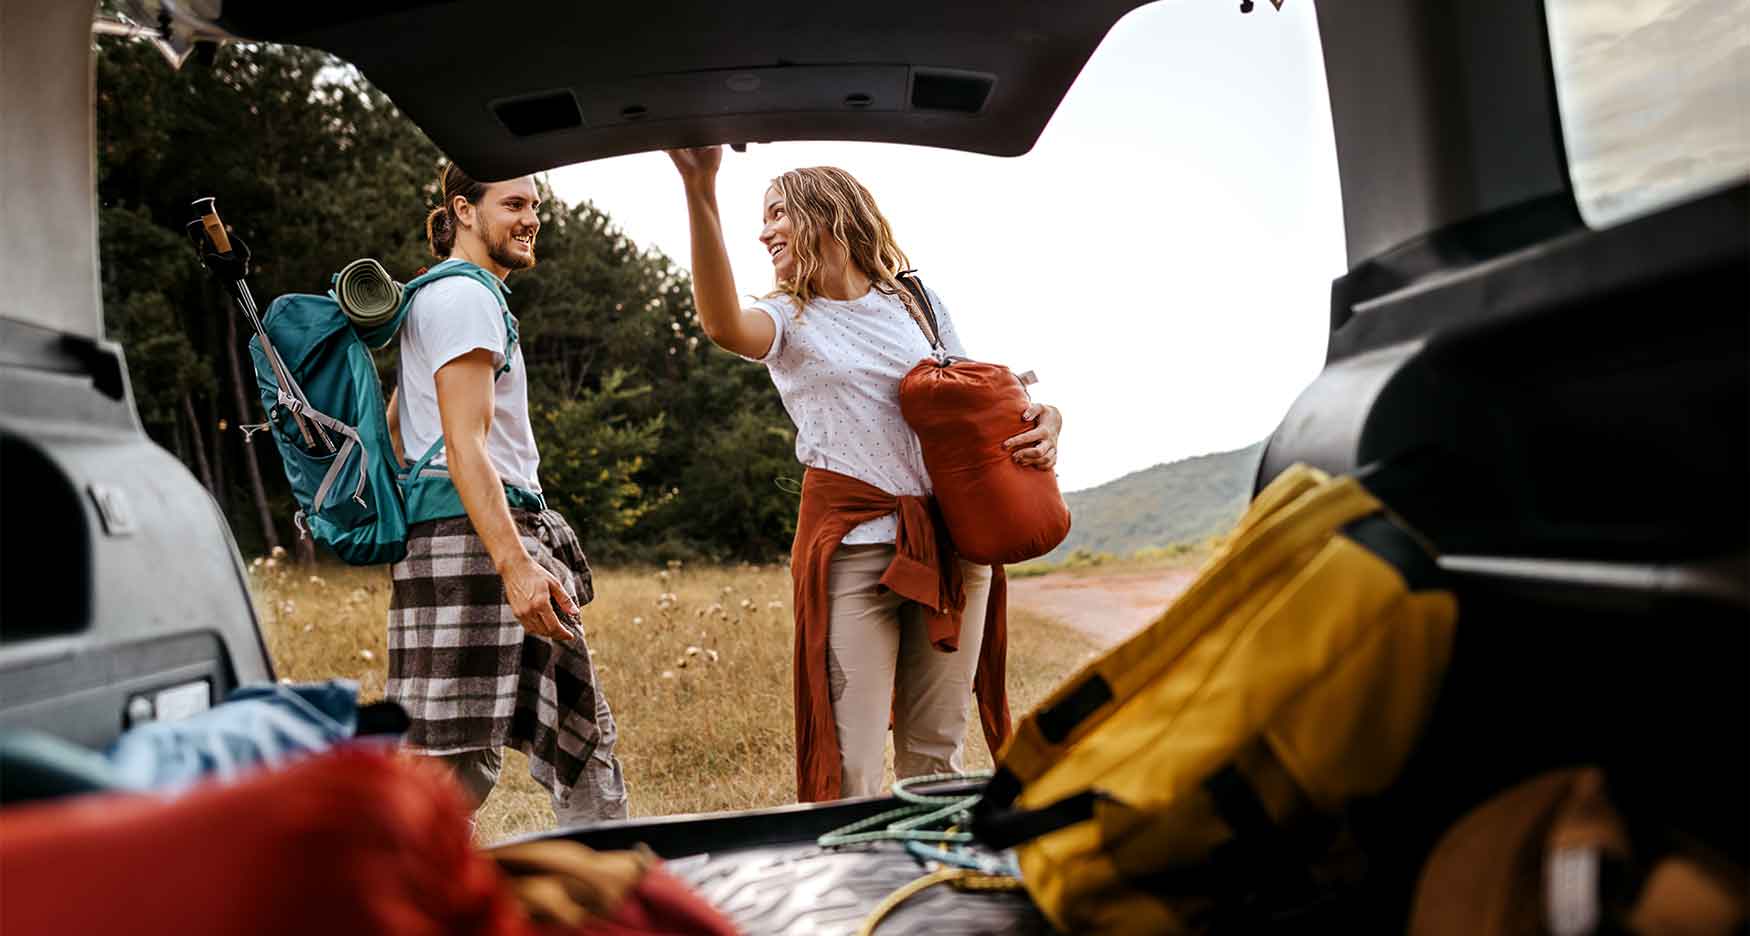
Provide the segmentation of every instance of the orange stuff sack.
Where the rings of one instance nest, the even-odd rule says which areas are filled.
[[[919,439],[936,500],[956,551],[964,559],[982,565],[1007,565],[1043,556],[1063,541],[1071,528],[1071,516],[1057,485],[1055,472],[1016,464],[1002,442],[1033,427],[1020,417],[1030,400],[1022,383],[1006,366],[955,358],[945,363],[926,358],[900,381],[899,400],[902,415]]]
[[[334,936],[365,934],[529,936],[528,919],[502,885],[497,868],[472,847],[466,804],[453,779],[432,765],[360,747],[340,748],[275,770],[259,770],[232,784],[206,783],[173,800],[135,793],[91,794],[0,809],[0,934],[55,934]]]

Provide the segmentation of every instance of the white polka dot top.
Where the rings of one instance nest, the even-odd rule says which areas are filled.
[[[761,363],[765,364],[797,431],[796,454],[801,464],[845,474],[897,495],[924,495],[933,491],[916,437],[901,416],[898,400],[899,381],[921,360],[929,356],[932,347],[899,298],[871,290],[860,298],[846,301],[815,298],[798,319],[793,301],[783,295],[754,304],[773,319],[777,336]],[[896,518],[891,515],[856,526],[842,541],[848,545],[895,542]],[[947,350],[957,357],[965,354],[947,309],[933,290],[928,292]]]

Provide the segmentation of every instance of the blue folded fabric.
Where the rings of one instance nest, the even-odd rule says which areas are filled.
[[[218,706],[184,720],[146,723],[123,734],[104,752],[124,788],[139,790],[176,789],[205,778],[228,779],[248,768],[277,765],[300,753],[324,750],[354,735],[357,722],[357,684],[347,679],[296,685],[266,684],[240,687]]]
[[[228,780],[248,770],[279,765],[301,754],[325,750],[360,733],[361,711],[357,703],[357,684],[347,679],[316,683],[251,685],[237,689],[220,705],[184,720],[145,723],[124,733],[101,754],[37,732],[0,732],[0,802],[11,803],[95,790],[175,791],[206,779]],[[405,715],[370,718],[372,732],[395,731],[405,727]]]

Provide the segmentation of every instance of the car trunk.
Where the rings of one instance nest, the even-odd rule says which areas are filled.
[[[1549,765],[1602,763],[1636,815],[1685,830],[1742,862],[1750,840],[1743,790],[1750,789],[1749,656],[1750,331],[1741,304],[1750,269],[1750,189],[1742,184],[1609,230],[1588,230],[1573,204],[1541,6],[1498,0],[1440,6],[1359,0],[1319,8],[1343,189],[1350,271],[1332,285],[1328,363],[1270,437],[1257,485],[1299,461],[1339,473],[1389,461],[1416,467],[1388,501],[1440,547],[1462,603],[1457,651],[1434,722],[1401,783],[1354,811],[1358,832],[1377,857],[1369,898],[1353,908],[1371,927],[1398,928],[1419,865],[1438,832],[1482,798]],[[613,7],[539,3],[504,19],[486,2],[298,5],[232,0],[217,22],[239,36],[320,46],[348,58],[471,173],[496,178],[660,146],[798,139],[873,139],[1015,156],[1029,149],[1098,40],[1135,2],[1011,5],[694,3]],[[1,319],[0,404],[6,443],[6,638],[0,645],[0,724],[52,724],[45,703],[92,692],[93,720],[66,733],[91,738],[120,727],[130,692],[66,674],[135,639],[202,644],[165,668],[180,681],[212,659],[215,687],[268,674],[229,537],[188,473],[149,447],[134,421],[120,352],[98,340],[88,127],[45,135],[48,161],[16,156],[22,134],[7,132],[7,281],[21,285]],[[605,848],[646,841],[752,932],[796,932],[861,916],[913,863],[888,848],[836,856],[813,847],[816,835],[891,804],[878,800],[723,816],[637,821],[553,833]],[[89,114],[86,22],[52,3],[6,2],[7,123],[39,113],[14,69],[34,62],[30,88]],[[1038,928],[1026,901],[942,891],[895,917],[892,932]],[[12,596],[61,575],[78,610],[41,625]],[[161,556],[208,556],[202,568],[166,572]],[[52,565],[25,555],[44,542],[73,559]],[[30,244],[20,230],[53,229],[54,244]],[[133,530],[111,517],[118,489]],[[155,672],[127,685],[149,688],[172,678]],[[46,206],[40,191],[72,193]]]

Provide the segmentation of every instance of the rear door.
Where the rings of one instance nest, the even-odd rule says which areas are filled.
[[[1333,284],[1328,364],[1269,440],[1259,484],[1299,461],[1336,471],[1394,465],[1385,499],[1441,548],[1461,601],[1456,654],[1432,729],[1395,793],[1375,806],[1365,830],[1381,850],[1381,925],[1396,926],[1425,850],[1464,810],[1521,778],[1552,766],[1605,765],[1620,807],[1650,827],[1673,826],[1744,860],[1750,840],[1750,679],[1750,315],[1750,165],[1668,186],[1697,166],[1689,124],[1725,132],[1729,145],[1705,147],[1719,158],[1750,156],[1750,134],[1740,109],[1697,110],[1704,93],[1658,94],[1657,77],[1743,60],[1729,38],[1708,44],[1710,5],[1648,4],[1637,32],[1571,37],[1552,32],[1562,15],[1597,5],[1550,0],[1548,21],[1540,4],[1487,0],[1462,4],[1332,3],[1319,8],[1342,183],[1350,270]],[[1590,49],[1625,48],[1642,39],[1688,60],[1650,68],[1627,60],[1576,74],[1565,69],[1562,42],[1575,38]],[[1641,164],[1603,173],[1597,136],[1586,136],[1587,107],[1623,118],[1613,151]],[[1600,212],[1586,186],[1615,177],[1618,200],[1661,188],[1663,198],[1636,200],[1637,212]],[[1726,100],[1742,102],[1743,77],[1727,77]],[[1627,99],[1643,79],[1656,83],[1643,105]]]
[[[9,222],[0,228],[0,356],[0,729],[35,729],[91,746],[104,746],[131,723],[182,716],[210,706],[240,683],[272,679],[236,547],[212,498],[178,461],[144,436],[136,417],[123,350],[103,339],[96,256],[90,61],[92,6],[41,0],[8,0],[0,43],[1,204]]]

